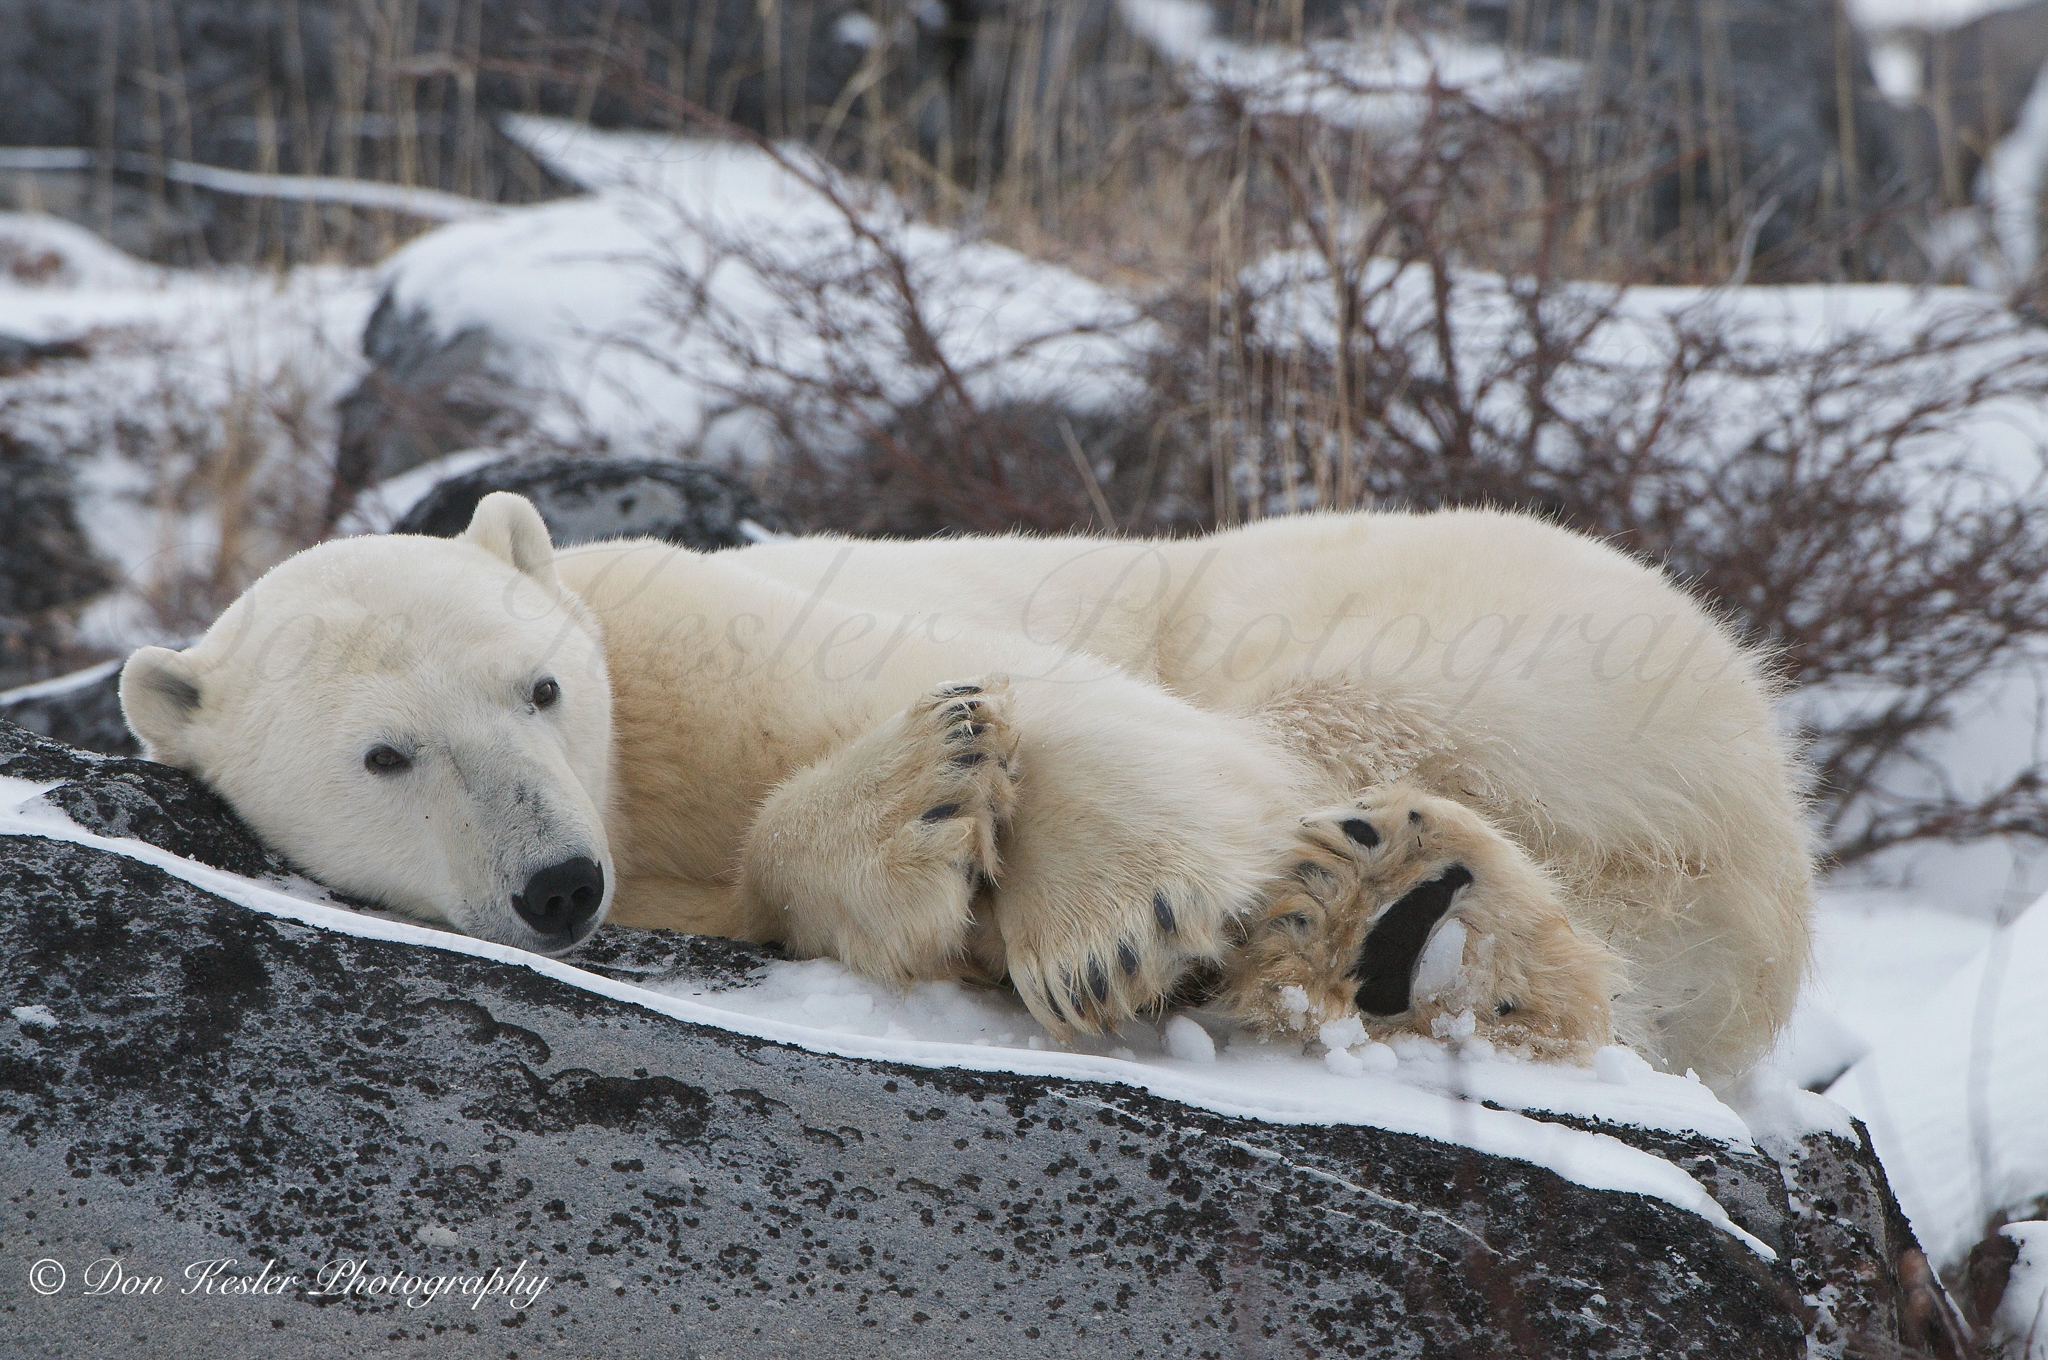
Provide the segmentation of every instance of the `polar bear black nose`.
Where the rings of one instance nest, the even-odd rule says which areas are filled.
[[[604,879],[601,867],[588,857],[579,856],[540,870],[529,879],[523,892],[513,896],[512,903],[519,916],[536,930],[547,935],[558,935],[576,932],[594,915],[602,900]]]

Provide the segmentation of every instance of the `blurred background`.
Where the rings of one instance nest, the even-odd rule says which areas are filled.
[[[534,494],[561,539],[650,531],[705,549],[802,529],[898,535],[1014,530],[1181,534],[1312,509],[1500,504],[1554,517],[1670,568],[1773,655],[1813,769],[1813,817],[1829,857],[1820,969],[1780,1066],[1817,1090],[1915,1026],[1915,1013],[2047,885],[2042,663],[2048,636],[2048,256],[2048,0],[868,0],[0,0],[0,714],[99,749],[124,750],[108,665],[136,644],[191,637],[268,565],[326,536],[392,529],[454,533],[489,488]]]

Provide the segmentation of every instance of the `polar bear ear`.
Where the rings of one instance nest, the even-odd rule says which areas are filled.
[[[479,502],[469,525],[459,538],[482,548],[552,590],[560,588],[554,561],[554,550],[547,525],[530,501],[512,492],[492,492]]]
[[[182,748],[181,738],[201,705],[199,675],[182,653],[154,645],[136,650],[122,667],[119,688],[120,705],[129,727],[143,741],[151,758],[175,762]]]

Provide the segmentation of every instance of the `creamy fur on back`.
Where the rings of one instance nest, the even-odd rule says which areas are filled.
[[[524,579],[495,609],[522,677],[560,656],[607,679],[609,765],[587,781],[615,921],[788,942],[884,978],[1005,977],[1055,1030],[1105,1027],[1157,1000],[1194,965],[1242,963],[1269,919],[1303,864],[1355,851],[1361,867],[1320,908],[1342,950],[1315,943],[1322,1011],[1343,1011],[1370,949],[1397,938],[1389,895],[1452,865],[1470,881],[1439,895],[1465,932],[1479,1024],[1536,1033],[1532,997],[1573,1015],[1542,1031],[1591,1042],[1613,1029],[1658,1061],[1725,1080],[1752,1063],[1788,1016],[1807,957],[1810,862],[1790,761],[1757,659],[1664,577],[1592,541],[1523,516],[1478,511],[1295,517],[1199,539],[971,538],[905,543],[806,538],[706,556],[643,540],[569,548],[542,571],[516,497],[488,497],[464,544],[354,539],[308,551],[337,582],[385,543],[419,542],[418,593],[445,572],[481,597]],[[253,682],[210,636],[184,661],[137,668],[133,714],[154,748],[208,775],[258,757],[228,723],[176,722],[178,685],[249,698]],[[461,633],[410,638],[427,685],[462,691],[504,663]],[[1431,817],[1413,873],[1330,831],[1358,817],[1396,828]],[[319,724],[344,681],[302,672],[277,706]],[[281,843],[349,839],[344,818],[321,829],[293,818]],[[1287,984],[1251,978],[1241,1011],[1252,1016]],[[298,580],[291,607],[318,613],[318,590]],[[223,786],[238,807],[279,795]],[[435,705],[414,696],[415,726],[433,727]],[[447,915],[431,893],[394,904]],[[294,762],[357,760],[340,745]],[[441,828],[418,833],[449,859]]]

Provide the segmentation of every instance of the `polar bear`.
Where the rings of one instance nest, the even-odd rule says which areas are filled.
[[[1370,1033],[1446,1031],[1571,1057],[1619,1037],[1666,1067],[1726,1082],[1754,1063],[1788,1015],[1807,959],[1812,868],[1795,771],[1757,655],[1664,576],[1599,543],[1528,516],[1481,510],[1303,515],[1183,540],[1010,536],[900,542],[811,537],[704,555],[648,539],[555,549],[531,504],[503,492],[486,498],[459,540],[384,535],[309,548],[266,574],[189,650],[139,649],[121,675],[123,710],[150,753],[210,782],[264,838],[331,887],[474,934],[549,953],[572,949],[604,920],[775,942],[897,984],[949,978],[1008,984],[1056,1035],[1102,1031],[1194,990],[1257,1029],[1305,1036],[1355,1015]]]

